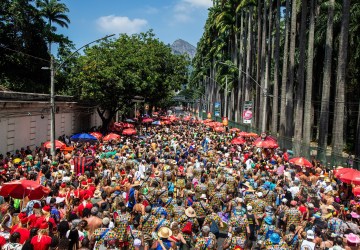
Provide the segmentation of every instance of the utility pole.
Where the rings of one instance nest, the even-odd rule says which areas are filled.
[[[54,65],[54,59],[51,53],[51,47],[49,44],[50,64],[50,68],[46,67],[42,67],[42,69],[50,70],[50,82],[51,86],[50,93],[50,131],[51,153],[52,159],[54,162],[55,158],[55,154],[56,150],[55,145],[55,113],[56,109],[55,104],[55,79],[54,81],[55,74],[58,70],[62,68],[62,66],[80,50],[85,47],[93,43],[95,43],[106,39],[115,35],[116,34],[112,34],[96,40],[95,40],[84,45],[72,53],[66,58],[65,58],[63,62],[55,68]]]

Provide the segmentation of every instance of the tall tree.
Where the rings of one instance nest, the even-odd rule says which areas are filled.
[[[58,41],[57,41],[55,33],[57,29],[53,24],[58,25],[58,26],[68,28],[68,24],[70,23],[70,20],[66,14],[69,10],[65,4],[61,3],[56,0],[37,0],[36,3],[37,6],[40,10],[40,14],[48,24],[48,30],[47,28],[49,46],[52,42],[60,42]],[[49,50],[51,49],[50,47]]]
[[[333,138],[333,142],[332,140],[334,154],[341,156],[344,148],[344,131],[345,109],[345,97],[346,75],[347,64],[348,42],[349,29],[350,11],[350,0],[343,0],[341,30],[339,38],[339,48],[338,57],[337,72],[336,85],[335,102],[334,115]]]
[[[274,52],[274,68],[273,72],[274,76],[273,97],[273,101],[272,106],[273,104],[272,115],[272,124],[271,131],[276,134],[278,131],[278,122],[279,118],[278,116],[279,94],[279,68],[280,46],[280,20],[281,16],[280,14],[280,10],[281,0],[276,0],[277,4],[275,22],[275,31]]]
[[[330,89],[331,85],[332,63],[333,39],[333,28],[334,10],[335,0],[329,0],[328,5],[328,13],[326,33],[326,39],[325,52],[324,65],[323,82],[322,86],[321,103],[321,108],[319,126],[319,130],[318,151],[317,149],[318,154],[318,158],[324,161],[326,156],[327,141],[328,137],[329,123],[329,109]]]
[[[299,62],[298,69],[297,80],[296,97],[297,95],[295,110],[294,145],[294,150],[295,154],[299,155],[301,154],[302,134],[302,130],[304,106],[304,86],[305,64],[305,49],[306,39],[307,5],[307,0],[303,0],[301,3],[301,21],[299,39]]]
[[[286,120],[288,119],[286,115],[286,101],[288,74],[288,65],[289,43],[289,30],[290,24],[289,26],[290,12],[290,0],[286,0],[285,15],[284,19],[285,23],[284,38],[283,61],[282,70],[281,91],[281,95],[280,116],[280,127],[279,131],[280,133],[280,137],[284,138],[286,134]]]
[[[311,128],[312,100],[313,78],[313,73],[314,51],[314,44],[315,22],[315,16],[316,0],[310,0],[309,13],[310,17],[309,18],[309,34],[308,38],[307,57],[306,81],[305,96],[303,127],[303,141],[305,148],[304,152],[305,157],[309,157],[310,155]]]
[[[297,16],[297,0],[292,0],[291,13],[291,22],[290,35],[289,58],[289,79],[287,83],[286,92],[286,130],[286,134],[287,140],[290,140],[293,135],[294,123],[293,117],[294,117],[294,90],[295,68],[295,50],[296,46]]]

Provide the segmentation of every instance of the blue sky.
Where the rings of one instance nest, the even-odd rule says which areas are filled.
[[[59,32],[67,36],[74,42],[76,47],[80,47],[85,44],[109,34],[116,34],[123,33],[132,34],[146,31],[152,29],[158,38],[166,44],[171,43],[179,38],[187,41],[195,46],[202,35],[205,22],[207,17],[208,9],[212,4],[212,0],[61,0],[66,4],[70,11],[68,15],[71,21],[68,29],[63,29],[59,28]]]

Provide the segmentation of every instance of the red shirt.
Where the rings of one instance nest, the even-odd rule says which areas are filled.
[[[40,236],[36,235],[36,236],[32,238],[31,243],[32,244],[34,249],[39,250],[48,250],[50,247],[52,240],[50,236],[44,235]]]
[[[298,209],[303,215],[306,211],[307,210],[305,206],[299,206]]]
[[[29,224],[30,228],[34,228],[37,221],[39,217],[34,214],[33,214],[28,217],[29,219]]]
[[[40,226],[44,221],[49,222],[52,224],[53,228],[56,228],[57,226],[55,220],[52,218],[51,217],[47,219],[46,218],[45,216],[42,216],[38,218],[35,224],[35,227],[40,228]]]
[[[93,204],[91,203],[86,202],[85,206],[84,203],[81,203],[78,208],[78,212],[79,216],[83,217],[82,216],[82,213],[85,208],[87,208],[91,210],[93,206]]]
[[[30,236],[30,231],[26,228],[19,227],[15,229],[14,232],[14,233],[17,232],[20,234],[20,239],[19,243],[22,244],[24,244],[26,240],[28,240]]]

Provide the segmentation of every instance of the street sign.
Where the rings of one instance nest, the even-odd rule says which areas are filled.
[[[250,124],[252,123],[253,111],[252,113],[253,106],[253,102],[251,101],[245,101],[244,103],[243,114],[242,112],[243,122],[245,124]]]
[[[214,109],[214,113],[215,117],[220,117],[220,112],[221,106],[220,102],[215,102]]]

